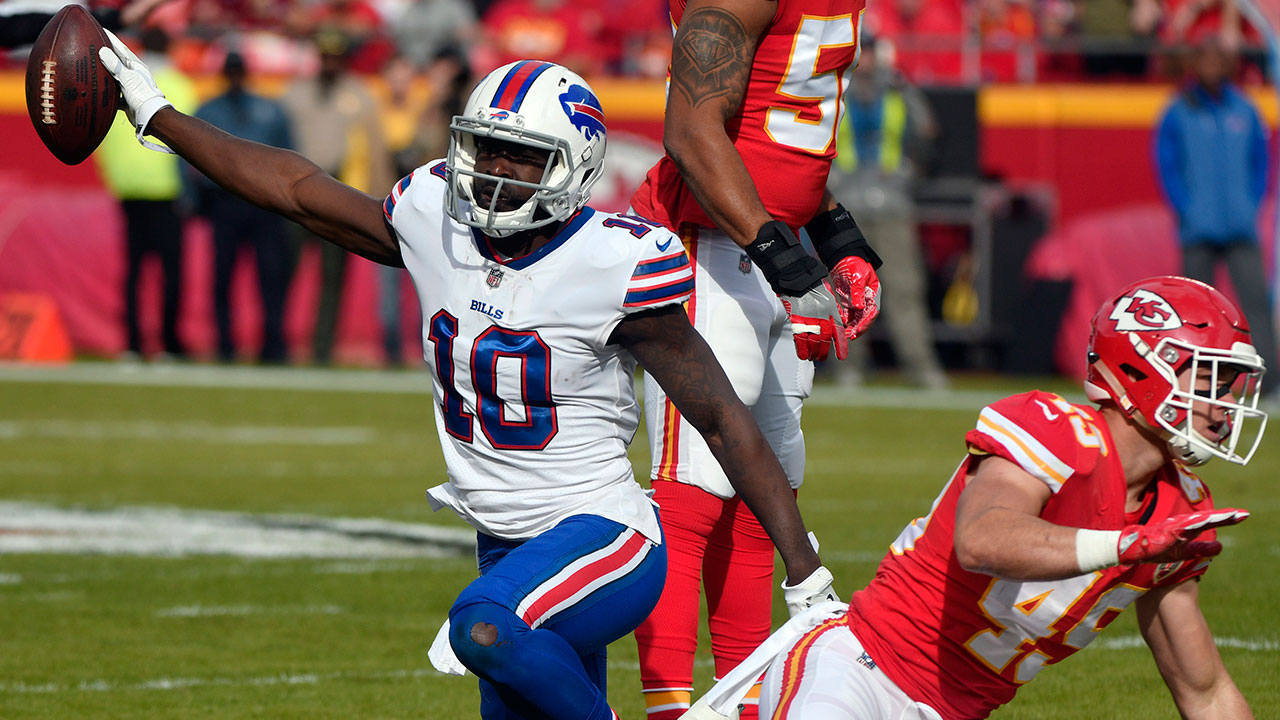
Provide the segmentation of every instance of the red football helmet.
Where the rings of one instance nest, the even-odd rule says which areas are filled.
[[[1215,456],[1241,464],[1247,463],[1260,442],[1268,415],[1257,407],[1264,364],[1251,342],[1250,330],[1244,314],[1220,292],[1205,283],[1182,277],[1167,276],[1147,279],[1129,285],[1101,307],[1092,322],[1086,392],[1091,401],[1112,400],[1126,413],[1165,436],[1177,458],[1189,465],[1200,465]],[[1220,406],[1227,412],[1216,442],[1196,431],[1191,420],[1193,401]],[[1247,418],[1259,418],[1259,424],[1243,454],[1236,451]],[[1195,392],[1196,379],[1206,367],[1210,372],[1212,392]]]

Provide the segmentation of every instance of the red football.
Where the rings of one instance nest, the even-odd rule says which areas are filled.
[[[118,84],[101,63],[98,53],[100,47],[110,45],[103,29],[83,6],[66,5],[47,24],[32,47],[26,74],[26,97],[29,114],[38,135],[51,152],[63,163],[74,166],[87,158],[101,142],[112,125],[117,109],[119,94]]]

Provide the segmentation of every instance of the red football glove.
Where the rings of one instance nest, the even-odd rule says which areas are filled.
[[[826,360],[831,346],[835,345],[836,357],[842,360],[848,357],[848,332],[844,324],[845,312],[837,300],[829,279],[824,279],[820,283],[799,296],[779,295],[789,316],[797,355],[802,360]]]
[[[1220,509],[1173,516],[1153,525],[1129,525],[1122,530],[1118,540],[1119,562],[1123,565],[1176,562],[1189,559],[1215,556],[1221,552],[1222,544],[1216,541],[1199,541],[1195,539],[1201,532],[1213,528],[1236,524],[1248,518],[1249,511],[1241,509],[1224,508]]]
[[[879,315],[880,283],[874,270],[866,260],[857,256],[849,256],[840,260],[830,272],[829,276],[833,294],[839,306],[847,340],[853,340],[865,333]]]

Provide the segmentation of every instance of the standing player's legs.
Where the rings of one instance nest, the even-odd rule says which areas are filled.
[[[654,499],[660,505],[665,544],[668,551],[668,570],[661,597],[654,611],[635,631],[639,653],[642,686],[646,702],[648,720],[672,720],[679,717],[690,705],[693,686],[693,662],[697,644],[701,581],[708,542],[718,527],[732,521],[732,513],[725,514],[726,500],[688,484],[656,479],[653,483]]]
[[[240,221],[235,204],[243,201],[218,191],[208,191],[208,212],[213,230],[214,262],[213,297],[218,359],[222,362],[233,362],[237,356],[232,324],[231,284],[242,233],[246,228]]]
[[[450,610],[450,645],[461,662],[481,679],[481,716],[486,720],[551,717],[608,720],[616,717],[608,706],[605,691],[605,647],[633,630],[653,610],[666,572],[665,548],[634,530],[595,515],[572,516],[544,534],[519,544],[480,535],[477,553],[482,575],[462,592]]]
[[[183,281],[183,262],[184,248],[183,223],[177,212],[174,201],[155,202],[153,207],[152,230],[155,244],[159,257],[163,274],[162,293],[162,339],[164,352],[176,358],[186,357],[186,348],[179,335]]]
[[[759,522],[740,499],[733,498],[733,518],[711,538],[704,567],[704,580],[708,597],[709,625],[717,677],[722,677],[749,655],[769,634],[774,585],[773,581],[774,551],[771,541]],[[774,324],[759,397],[751,408],[753,416],[793,485],[803,478],[805,465],[804,444],[801,428],[801,407],[812,388],[813,363],[798,359],[785,314],[779,314]],[[745,699],[741,715],[743,720],[756,718],[758,686]]]
[[[255,239],[254,246],[259,290],[261,297],[263,317],[262,340],[259,361],[263,363],[284,363],[289,359],[284,330],[284,315],[288,288],[290,252],[286,235],[286,226],[279,216],[248,205],[251,214],[250,219],[255,222]]]
[[[127,351],[140,358],[144,350],[139,317],[139,286],[143,261],[151,251],[150,229],[146,219],[148,201],[122,200],[121,207],[123,212],[127,247],[126,268],[123,290]]]
[[[707,584],[718,675],[735,665],[769,633],[772,586],[773,548],[756,521],[734,497],[733,489],[704,441],[682,417],[651,378],[645,377],[645,408],[653,460],[651,477],[662,513],[670,566],[666,588],[653,615],[636,632],[649,720],[674,720],[689,706],[692,695],[692,670],[697,641],[700,579]],[[768,355],[786,318],[780,303],[742,250],[721,234],[702,232],[702,238],[685,239],[695,270],[695,292],[687,307],[691,321],[713,350],[742,401],[754,409],[765,392]]]
[[[760,715],[774,720],[940,720],[941,716],[928,706],[913,701],[891,681],[864,650],[860,641],[849,629],[845,615],[826,622],[802,636],[789,650],[778,655],[766,673],[760,701]]]

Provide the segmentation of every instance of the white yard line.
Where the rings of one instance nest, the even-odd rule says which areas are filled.
[[[365,673],[332,672],[324,673],[283,673],[274,675],[237,677],[220,676],[204,677],[163,677],[134,682],[119,682],[102,679],[68,683],[0,683],[0,694],[56,694],[82,692],[161,691],[208,687],[232,687],[296,685],[315,685],[335,681],[371,681],[409,679],[443,675],[434,670],[425,668]],[[1214,639],[1218,647],[1270,653],[1280,650],[1280,641],[1258,638],[1219,637]],[[1125,650],[1145,646],[1139,635],[1127,635],[1114,638],[1101,638],[1094,646],[1106,650]],[[638,663],[634,661],[611,661],[609,665],[611,669],[638,670]],[[701,666],[712,665],[711,659],[701,658],[695,664]]]
[[[116,682],[105,680],[92,680],[75,683],[44,683],[38,684],[18,683],[0,684],[0,693],[27,694],[52,694],[76,692],[116,692],[125,691],[174,690],[207,687],[231,687],[293,685],[315,685],[330,681],[354,680],[361,681],[418,678],[441,674],[431,669],[421,668],[417,669],[364,673],[333,672],[310,674],[283,673],[276,675],[240,677],[164,677],[138,682]]]
[[[155,611],[156,617],[181,618],[268,615],[338,615],[347,611],[343,608],[333,605],[275,606],[242,605],[222,606],[187,605],[164,608]]]
[[[1243,638],[1223,636],[1214,638],[1215,645],[1220,648],[1238,649],[1253,652],[1266,652],[1270,653],[1280,651],[1280,640],[1260,638]],[[1121,635],[1113,637],[1101,637],[1096,644],[1100,648],[1108,650],[1118,650],[1138,648],[1146,648],[1146,643],[1140,635]]]
[[[443,557],[473,553],[476,535],[470,530],[391,521],[375,518],[337,518],[297,515],[264,515],[154,507],[131,507],[96,510],[57,507],[39,503],[0,501],[0,553],[108,554],[153,556],[224,555],[255,558],[329,558],[333,559]]]
[[[27,421],[0,421],[0,440],[47,439],[97,441],[116,440],[171,441],[175,440],[213,444],[248,445],[289,445],[322,446],[369,444],[379,438],[374,428],[355,426],[338,426],[330,427],[296,426],[220,425],[201,422],[31,420]]]
[[[272,368],[191,364],[151,365],[104,363],[74,363],[66,366],[0,365],[0,382],[31,383],[90,384],[133,386],[291,390],[393,394],[431,394],[431,381],[425,369],[399,371],[298,368]],[[924,391],[907,388],[842,388],[821,385],[807,402],[816,406],[975,410],[1007,394],[1002,392],[960,390]]]

